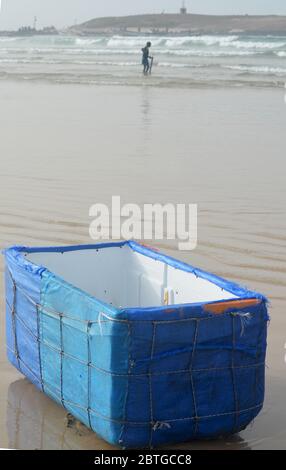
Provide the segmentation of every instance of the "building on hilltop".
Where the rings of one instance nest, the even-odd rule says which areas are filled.
[[[185,1],[183,1],[182,6],[180,10],[180,14],[185,15],[187,14],[187,9]]]

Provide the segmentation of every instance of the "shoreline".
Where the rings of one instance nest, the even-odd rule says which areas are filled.
[[[157,89],[174,90],[179,89],[186,90],[253,90],[262,91],[271,90],[277,92],[285,89],[285,81],[277,81],[267,82],[230,80],[228,81],[219,80],[215,81],[186,81],[164,80],[161,76],[154,80],[148,78],[141,78],[141,73],[136,75],[133,82],[124,80],[120,81],[98,80],[96,76],[92,76],[88,79],[83,80],[77,79],[71,80],[67,78],[60,79],[55,75],[50,77],[45,74],[41,77],[38,76],[27,78],[27,74],[23,73],[23,77],[6,73],[4,77],[0,71],[0,82],[13,83],[35,84],[39,85],[43,84],[55,86],[84,87],[90,87],[97,88],[101,87],[112,88],[110,87],[122,88]]]

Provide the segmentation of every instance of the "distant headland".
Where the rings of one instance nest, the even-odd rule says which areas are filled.
[[[120,17],[115,17],[97,18],[78,25],[72,26],[69,30],[72,34],[83,35],[114,34],[133,35],[139,34],[152,35],[160,34],[179,35],[188,34],[192,35],[209,34],[263,34],[286,35],[286,16],[252,16],[248,15],[240,16],[213,16],[207,15],[189,14],[183,11],[179,14],[151,14]]]
[[[115,34],[126,35],[171,35],[201,35],[206,34],[210,35],[221,34],[246,34],[257,35],[261,34],[280,35],[286,35],[286,16],[269,15],[265,16],[253,16],[249,15],[237,16],[217,16],[193,14],[189,14],[182,8],[180,14],[150,14],[129,16],[96,18],[78,25],[74,25],[64,30],[59,31],[53,26],[44,28],[39,30],[35,27],[22,27],[15,31],[0,31],[0,36],[28,36],[41,35],[70,34],[82,36],[104,35],[111,35]]]

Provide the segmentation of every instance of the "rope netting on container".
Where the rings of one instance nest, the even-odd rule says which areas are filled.
[[[200,421],[212,418],[232,417],[233,421],[232,431],[236,432],[241,427],[238,421],[240,416],[260,409],[263,405],[263,401],[246,408],[241,406],[239,397],[240,395],[237,371],[242,370],[258,370],[265,367],[265,360],[251,363],[238,365],[234,359],[238,349],[238,321],[240,337],[244,335],[247,327],[247,321],[251,319],[251,314],[247,312],[229,312],[227,318],[231,318],[232,330],[227,347],[230,363],[226,366],[195,368],[195,356],[201,353],[202,347],[198,340],[202,322],[211,322],[218,317],[212,315],[200,318],[185,318],[176,320],[150,321],[152,330],[150,354],[146,359],[148,370],[140,373],[135,371],[136,360],[130,355],[127,367],[125,372],[115,372],[101,368],[92,360],[91,347],[92,327],[98,327],[99,335],[104,336],[103,326],[111,322],[120,323],[126,328],[126,335],[132,336],[133,322],[141,323],[148,320],[141,319],[132,320],[120,318],[114,318],[103,312],[98,312],[98,318],[91,320],[85,320],[63,312],[59,312],[38,303],[28,294],[24,288],[17,285],[9,268],[7,272],[12,283],[12,304],[6,301],[11,320],[14,347],[7,347],[14,356],[18,368],[26,376],[25,369],[41,384],[41,389],[49,395],[57,396],[63,407],[70,411],[70,407],[84,411],[87,415],[87,425],[96,432],[92,422],[92,415],[96,415],[100,419],[121,425],[148,426],[150,434],[149,447],[152,447],[154,433],[169,429],[175,424],[183,421],[192,423],[193,429],[193,438],[198,437]],[[129,386],[131,379],[138,378],[147,378],[149,385],[149,396],[146,405],[149,410],[149,420],[143,421],[133,421],[126,414],[119,419],[104,415],[100,409],[95,409],[92,405],[92,370],[114,377],[126,378],[126,396],[125,409],[131,392]],[[166,417],[160,420],[155,412],[154,381],[165,376],[172,376],[175,382],[178,375],[188,377],[190,388],[179,393],[191,393],[192,409],[185,409],[185,417]],[[210,373],[209,378],[205,375],[205,380],[216,380],[215,372],[223,373],[228,370],[226,382],[227,393],[232,395],[230,400],[233,404],[233,409],[218,413],[203,415],[198,404],[198,397],[201,392],[198,388],[197,375],[201,373]],[[156,349],[158,337],[158,328],[164,324],[180,325],[189,323],[193,325],[191,337],[183,350],[167,351],[163,354],[156,354]],[[83,375],[86,382],[84,387],[86,406],[81,405],[82,400],[72,401],[66,398],[65,393],[64,372],[65,361],[74,361],[87,372]],[[71,354],[65,349],[64,330],[70,321],[79,323],[86,337],[86,361]],[[23,357],[19,345],[19,324],[23,327],[38,349],[39,371],[39,377]],[[43,347],[50,349],[57,356],[58,360],[54,367],[59,369],[60,382],[59,387],[54,383],[49,383],[44,379],[41,351]],[[159,361],[175,355],[183,354],[188,354],[188,367],[178,367],[173,370],[153,370],[154,361]],[[37,321],[37,330],[35,335],[25,319],[25,312],[17,312],[17,295],[22,295],[35,309]],[[59,328],[59,342],[57,346],[48,342],[43,336],[42,322],[44,317],[49,317],[56,321]]]

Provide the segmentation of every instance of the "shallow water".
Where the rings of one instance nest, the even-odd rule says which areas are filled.
[[[166,202],[199,203],[199,246],[193,253],[177,252],[177,243],[163,242],[152,243],[167,253],[222,276],[235,280],[267,295],[271,301],[267,369],[267,394],[264,410],[247,430],[230,439],[211,442],[183,444],[177,448],[230,449],[286,449],[286,409],[284,403],[286,391],[286,319],[284,315],[286,297],[285,138],[286,110],[284,90],[272,89],[194,88],[190,89],[141,87],[64,85],[7,81],[1,83],[0,94],[1,111],[0,118],[0,188],[0,232],[1,248],[14,244],[45,245],[79,243],[89,243],[89,207],[97,202],[110,204],[112,195],[120,195],[123,203]],[[3,286],[1,282],[1,328],[0,447],[24,448],[99,449],[110,447],[84,428],[67,428],[64,410],[38,392],[7,363],[5,355]]]
[[[257,35],[253,36],[239,35],[203,35],[178,37],[158,36],[150,37],[154,59],[154,77],[147,84],[158,87],[166,87],[221,86],[284,87],[286,79],[286,36]],[[0,37],[0,80],[13,79],[19,81],[43,81],[55,83],[73,83],[111,85],[118,84],[132,86],[142,86],[146,81],[141,74],[141,50],[147,41],[145,36],[112,36],[80,37],[61,35],[60,36]]]

